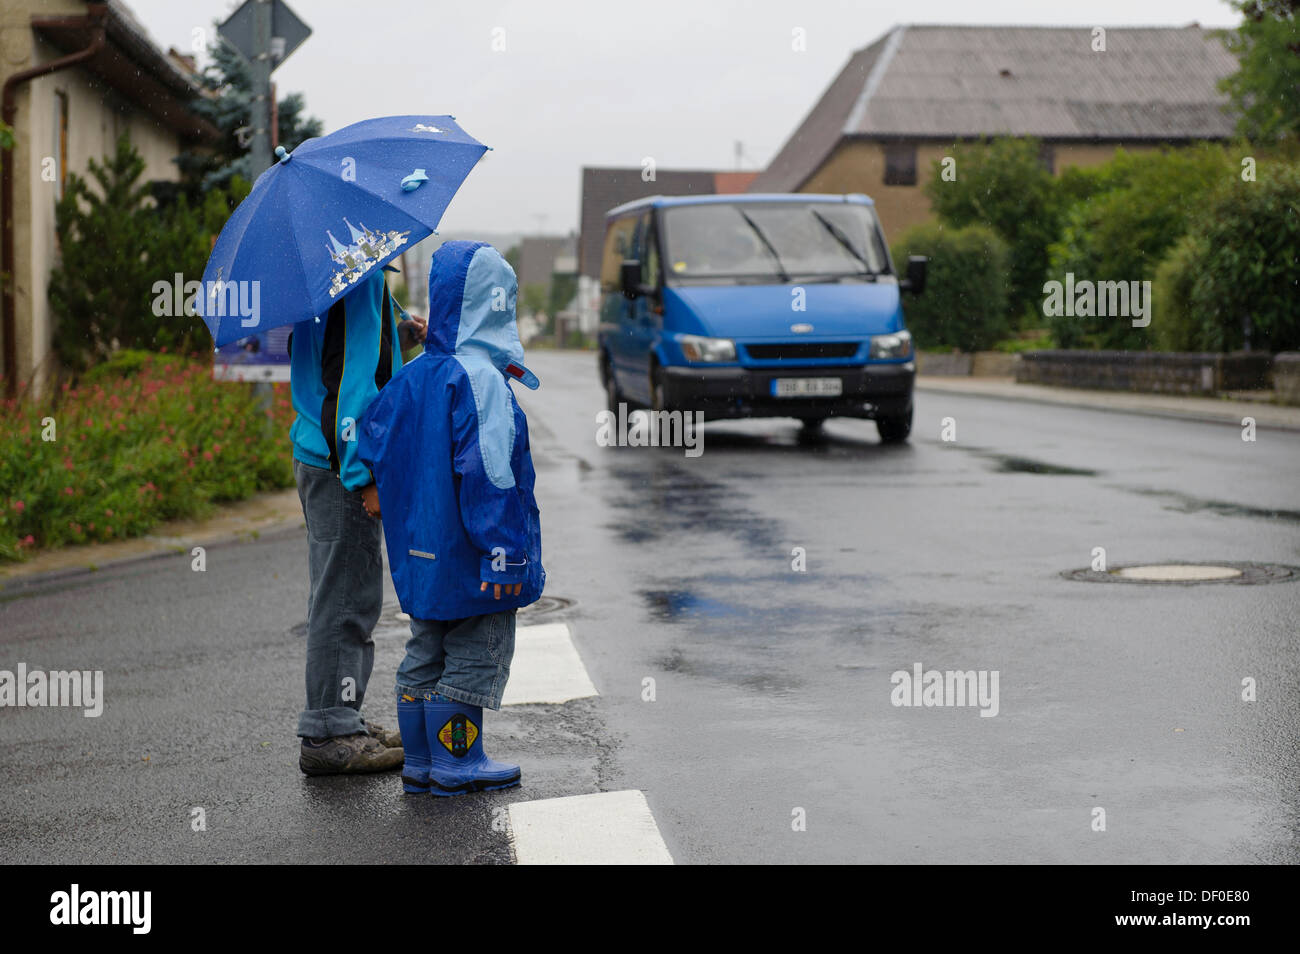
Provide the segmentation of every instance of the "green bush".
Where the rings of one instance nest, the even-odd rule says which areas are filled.
[[[957,348],[964,351],[985,350],[1007,335],[1010,329],[1007,316],[1009,252],[1007,246],[992,229],[978,225],[954,229],[939,223],[924,223],[907,230],[892,247],[892,253],[900,268],[910,254],[929,256],[927,285],[923,295],[906,297],[904,306],[907,326],[912,331],[918,348]]]
[[[1122,151],[1098,170],[1071,176],[1065,187],[1080,198],[1066,211],[1059,241],[1050,246],[1050,280],[1064,281],[1067,273],[1073,273],[1075,279],[1095,282],[1152,280],[1158,264],[1217,190],[1227,187],[1239,170],[1222,147],[1208,145],[1156,153],[1129,154]],[[1108,317],[1076,317],[1062,314],[1046,321],[1062,347],[1094,346],[1111,349],[1147,349],[1153,344],[1150,328],[1135,328],[1130,321]]]
[[[146,164],[124,133],[111,156],[89,162],[90,181],[70,173],[66,191],[56,206],[56,227],[61,253],[59,265],[50,273],[49,300],[57,319],[54,348],[65,368],[85,369],[123,347],[201,352],[209,349],[211,340],[201,320],[191,315],[154,315],[155,283],[171,283],[178,272],[184,281],[201,279],[211,245],[234,206],[248,191],[247,184],[237,179],[229,192],[218,189],[206,192],[202,205],[192,208],[182,193],[142,181]]]
[[[1191,350],[1232,351],[1246,346],[1246,328],[1250,327],[1250,347],[1274,352],[1300,349],[1300,164],[1260,163],[1256,182],[1237,181],[1208,204],[1192,225],[1192,237],[1178,246],[1157,274],[1171,327],[1160,334],[1170,345]]]
[[[1047,247],[1059,234],[1061,203],[1053,176],[1041,162],[1038,139],[999,138],[991,140],[954,144],[949,152],[955,161],[955,179],[944,180],[942,162],[937,159],[925,191],[937,216],[951,227],[982,225],[992,229],[1007,244],[1009,256],[1008,288],[1007,292],[1010,309],[1016,316],[1028,311],[1040,315],[1041,289],[1048,264]]]
[[[261,426],[266,417],[247,385],[212,381],[210,364],[138,352],[124,352],[74,386],[69,382],[42,400],[12,400],[2,403],[6,428],[0,456],[0,561],[15,559],[34,549],[142,535],[163,520],[204,514],[214,502],[244,498],[259,490],[292,486],[293,478],[287,432],[292,416],[287,385],[275,385],[269,426]]]
[[[1211,350],[1203,336],[1201,324],[1191,305],[1191,290],[1195,275],[1196,264],[1203,253],[1201,236],[1189,233],[1179,240],[1156,269],[1152,287],[1153,313],[1151,328],[1156,349],[1163,351],[1200,351]]]

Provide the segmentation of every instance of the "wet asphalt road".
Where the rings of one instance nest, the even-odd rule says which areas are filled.
[[[510,861],[508,838],[492,820],[506,802],[621,788],[643,789],[674,859],[691,862],[1297,862],[1299,858],[1300,584],[1167,586],[1089,584],[1062,578],[1105,546],[1110,563],[1244,561],[1300,564],[1300,433],[1265,430],[1250,444],[1231,426],[922,392],[910,445],[882,447],[870,422],[831,422],[823,440],[803,441],[789,420],[709,425],[701,458],[668,448],[598,448],[595,415],[603,405],[590,354],[532,354],[543,390],[521,396],[532,430],[550,595],[574,601],[564,618],[601,697],[563,705],[512,708],[487,720],[492,755],[524,764],[523,789],[454,800],[404,799],[394,776],[309,780],[298,774],[293,730],[300,701],[306,578],[303,530],[210,549],[206,573],[191,573],[188,556],[167,556],[77,578],[0,591],[0,667],[105,669],[107,706],[98,720],[68,710],[0,710],[0,861]],[[999,714],[985,719],[973,708],[907,708],[891,705],[891,672],[924,669],[999,671]],[[392,724],[391,682],[405,635],[390,588],[366,711]],[[207,832],[190,830],[193,807],[206,809]],[[956,442],[939,440],[943,417],[955,419]],[[1241,701],[1245,677],[1257,680],[1258,701]],[[806,551],[806,572],[791,569],[793,548]],[[1096,807],[1105,809],[1106,831],[1091,830]],[[800,808],[807,830],[791,830]]]

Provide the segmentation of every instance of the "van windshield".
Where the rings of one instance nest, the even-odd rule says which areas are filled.
[[[671,207],[662,210],[666,279],[670,284],[695,280],[744,279],[784,282],[797,278],[870,278],[889,270],[872,209],[866,205],[846,203],[784,202],[712,203]]]

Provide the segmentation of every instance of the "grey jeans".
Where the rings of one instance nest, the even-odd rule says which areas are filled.
[[[406,646],[406,656],[396,672],[396,690],[398,701],[404,696],[428,699],[433,692],[462,703],[496,710],[500,708],[514,653],[516,632],[516,610],[509,610],[451,621],[411,619],[410,626],[412,635]]]
[[[314,738],[336,737],[366,731],[360,712],[373,666],[374,643],[371,635],[381,613],[383,597],[382,523],[365,512],[360,491],[348,491],[334,472],[294,460],[294,473],[308,531],[309,567],[308,626],[306,660],[306,705],[299,718],[297,735]]]

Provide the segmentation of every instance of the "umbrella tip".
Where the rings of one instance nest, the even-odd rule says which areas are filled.
[[[274,151],[275,156],[279,159],[280,163],[287,163],[290,157],[290,155],[283,145],[276,147]]]

